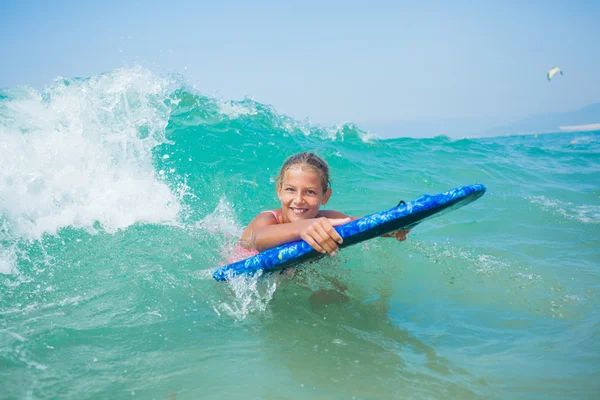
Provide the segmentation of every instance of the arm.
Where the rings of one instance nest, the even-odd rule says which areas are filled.
[[[278,224],[271,214],[267,213],[259,214],[251,223],[242,237],[248,244],[250,248],[262,251],[296,240],[304,240],[316,250],[322,253],[328,253],[333,256],[337,253],[343,240],[333,227],[345,224],[361,217],[352,217],[336,211],[322,210],[317,218],[298,221],[282,224]],[[394,237],[399,241],[405,240],[407,231],[395,231],[381,236],[385,237]]]
[[[253,246],[256,250],[261,251],[278,246],[285,243],[300,239],[300,231],[307,226],[305,226],[307,222],[312,222],[313,220],[298,221],[290,223],[280,224],[269,223],[262,218],[260,219],[257,218],[251,240]]]
[[[295,240],[303,239],[316,250],[322,253],[328,253],[332,256],[336,254],[343,240],[333,227],[339,225],[350,222],[351,218],[333,218],[321,217],[282,224],[273,224],[273,217],[268,216],[255,219],[251,240],[252,246],[259,251],[263,251]]]

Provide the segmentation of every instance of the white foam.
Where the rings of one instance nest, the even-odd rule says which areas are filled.
[[[222,197],[214,211],[199,221],[193,226],[196,228],[200,228],[209,232],[216,233],[224,233],[231,237],[239,238],[243,232],[243,228],[237,223],[233,206],[226,198]]]
[[[557,199],[550,199],[544,196],[534,196],[529,198],[530,202],[534,204],[539,205],[542,210],[548,211],[560,215],[569,219],[577,220],[584,223],[600,223],[600,206],[594,205],[576,205],[572,202],[556,200]]]
[[[260,272],[252,277],[244,276],[238,276],[228,280],[227,284],[232,292],[227,301],[216,303],[212,305],[213,310],[219,315],[225,314],[237,320],[244,320],[249,314],[265,312],[277,288],[276,274],[258,279],[263,274]],[[224,263],[234,250],[234,245],[242,234],[244,228],[238,224],[234,207],[226,198],[222,197],[214,211],[196,223],[193,227],[202,231],[224,235],[225,241],[221,253]],[[213,269],[197,271],[195,275],[204,280],[212,280]]]
[[[277,279],[273,276],[260,278],[262,273],[258,272],[254,277],[240,276],[231,278],[227,282],[235,297],[214,307],[213,308],[218,315],[225,313],[237,320],[244,320],[249,314],[257,312],[265,312],[269,303],[272,299],[277,287]]]
[[[62,228],[69,226],[93,231],[96,223],[109,233],[125,228],[137,222],[154,223],[167,223],[175,221],[181,208],[178,198],[153,170],[152,151],[154,147],[166,142],[165,133],[170,110],[165,103],[168,98],[170,81],[156,76],[144,69],[138,67],[118,70],[84,80],[57,80],[41,93],[28,87],[8,92],[9,99],[3,99],[0,104],[0,213],[5,216],[8,229],[14,237],[32,240],[40,239],[43,234],[54,234]],[[4,272],[8,270],[4,256],[0,256],[0,271]]]
[[[363,131],[352,124],[346,123],[342,123],[331,125],[322,125],[314,124],[308,119],[305,121],[301,122],[285,116],[280,116],[277,120],[277,124],[279,128],[284,130],[291,134],[296,134],[299,132],[306,136],[316,135],[316,136],[333,141],[344,141],[347,134],[356,134],[359,139],[364,143],[372,143],[378,139],[376,136],[368,132]]]
[[[6,329],[2,329],[0,332],[4,332],[11,336],[15,339],[21,342],[25,342],[26,340],[24,337],[16,333],[10,331]]]
[[[14,248],[4,248],[0,245],[0,274],[10,274],[16,271],[16,256]]]
[[[221,101],[218,103],[219,109],[219,113],[225,115],[231,119],[235,119],[241,116],[250,115],[256,115],[257,111],[255,107],[251,104],[243,103],[228,101]]]
[[[362,131],[357,127],[352,124],[348,123],[340,123],[335,125],[325,127],[324,130],[326,137],[332,140],[334,140],[339,137],[343,142],[344,138],[344,131],[347,129],[351,129],[356,131],[360,140],[364,143],[373,143],[377,138],[376,136],[369,132]]]

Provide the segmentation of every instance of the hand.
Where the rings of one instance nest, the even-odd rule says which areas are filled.
[[[327,253],[332,256],[336,255],[339,249],[339,245],[344,241],[333,227],[347,223],[353,220],[349,217],[345,218],[328,218],[322,217],[311,220],[310,221],[309,225],[300,232],[300,237],[316,250],[324,254]]]
[[[407,239],[406,235],[411,231],[409,230],[397,230],[399,231],[395,231],[382,235],[382,237],[391,237],[396,238],[399,242],[403,241]]]

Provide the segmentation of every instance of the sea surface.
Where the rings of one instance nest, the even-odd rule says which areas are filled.
[[[0,90],[0,399],[599,399],[600,391],[600,132],[578,132],[469,139],[444,137],[382,139],[352,123],[323,127],[279,114],[274,107],[249,99],[231,101],[196,93],[181,77],[160,75],[134,66],[83,79],[56,79],[42,91],[24,86]],[[367,215],[419,197],[474,183],[484,183],[488,192],[473,204],[418,225],[403,243],[381,237],[343,250],[337,256],[297,268],[290,275],[274,274],[219,283],[210,274],[223,263],[243,228],[259,211],[278,207],[274,180],[285,157],[300,151],[315,151],[330,162],[334,195],[326,207],[354,215]]]

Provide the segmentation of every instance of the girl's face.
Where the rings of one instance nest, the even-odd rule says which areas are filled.
[[[278,189],[277,193],[282,205],[282,216],[283,222],[292,222],[306,219],[315,218],[319,212],[320,206],[326,204],[331,194],[331,188],[324,193],[319,174],[309,169],[304,169],[300,167],[290,167],[285,173],[281,184]]]

